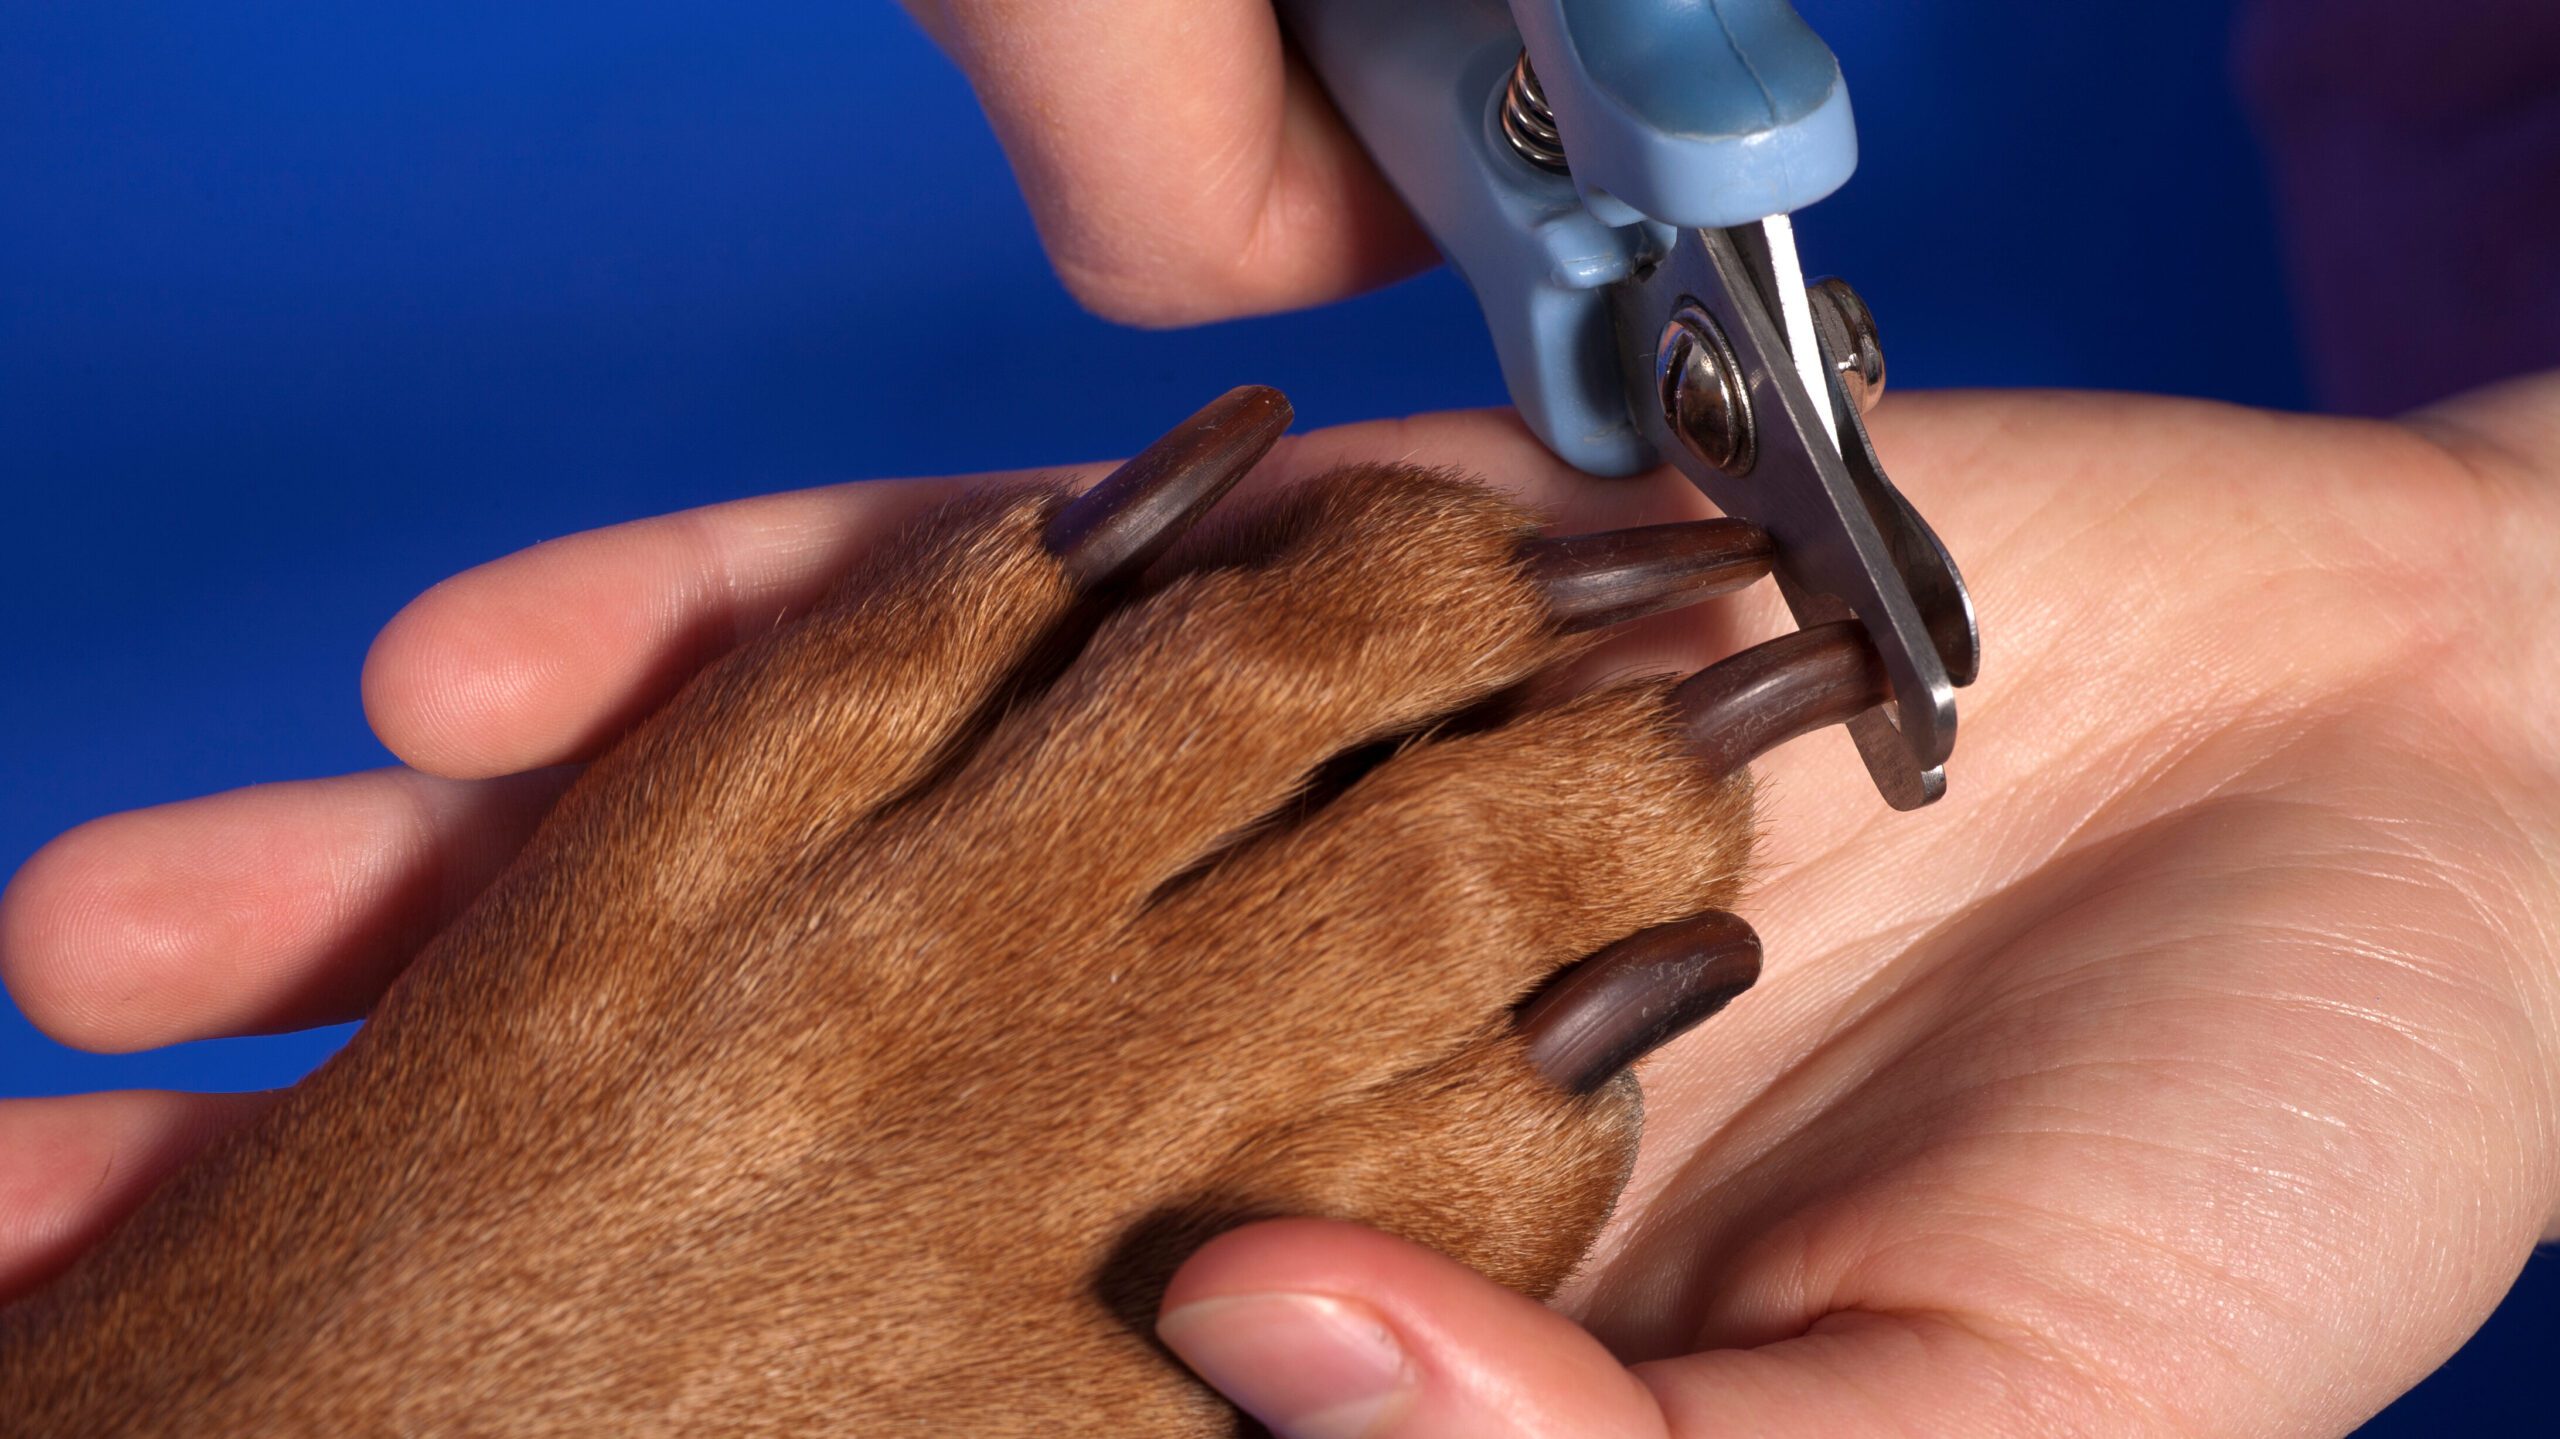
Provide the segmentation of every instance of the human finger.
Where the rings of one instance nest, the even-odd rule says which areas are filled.
[[[1286,51],[1269,0],[1126,0],[1066,7],[1031,0],[910,0],[909,8],[969,77],[1014,168],[1057,272],[1083,303],[1107,318],[1144,325],[1177,325],[1301,307],[1342,297],[1431,264],[1431,246],[1302,64]]]
[[[36,1287],[91,1246],[163,1178],[213,1138],[256,1114],[270,1098],[265,1094],[203,1094],[156,1091],[121,1091],[0,1101],[0,1302]]]
[[[388,749],[419,770],[457,778],[483,778],[525,771],[591,755],[667,697],[704,662],[812,602],[860,552],[957,487],[953,481],[859,483],[767,496],[606,527],[540,544],[448,578],[406,605],[377,636],[364,664],[362,687],[368,718]]]
[[[387,625],[367,659],[364,687],[369,718],[388,748],[421,771],[463,778],[492,776],[592,757],[714,656],[815,602],[839,574],[916,513],[967,485],[1001,480],[869,482],[736,502],[620,525],[539,545],[455,576],[417,598]],[[1348,463],[1418,455],[1478,473],[1572,529],[1600,529],[1691,518],[1707,511],[1695,491],[1670,473],[1599,484],[1561,464],[1508,414],[1472,413],[1355,425],[1290,438],[1257,469],[1247,488],[1285,484]],[[1099,477],[1104,466],[1082,466],[1056,472],[1073,484]]]
[[[1562,1316],[1434,1252],[1357,1225],[1317,1220],[1280,1220],[1234,1230],[1203,1247],[1175,1276],[1161,1307],[1157,1334],[1194,1372],[1284,1439],[1660,1439],[1670,1432],[1652,1394],[1593,1338]]]
[[[316,780],[263,785],[110,816],[79,826],[39,850],[0,893],[0,979],[33,1023],[63,1042],[92,1050],[127,1051],[205,1037],[306,1027],[361,1016],[414,952],[506,864],[571,776],[565,769],[472,783],[385,769]]]
[[[1979,1325],[1925,1313],[1842,1312],[1817,1319],[1805,1333],[1753,1348],[1718,1349],[1626,1367],[1572,1321],[1426,1249],[1356,1225],[1287,1219],[1238,1229],[1202,1247],[1167,1289],[1158,1336],[1201,1377],[1284,1439],[1701,1439],[1731,1434],[1817,1434],[1852,1439],[1899,1439],[1914,1432],[1998,1436],[2077,1432],[2130,1402],[2081,1370]]]

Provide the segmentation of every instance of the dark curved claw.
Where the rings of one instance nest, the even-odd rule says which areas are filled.
[[[1158,558],[1273,447],[1293,419],[1292,406],[1278,390],[1249,385],[1231,391],[1209,404],[1062,509],[1048,524],[1043,541],[1079,589],[1092,591],[1132,580]]]
[[[1731,774],[1785,741],[1828,725],[1844,723],[1890,699],[1889,681],[1862,628],[1854,622],[1840,622],[1798,631],[1744,651],[1692,675],[1673,694],[1687,733],[1699,754],[1718,774]]]
[[[1529,1060],[1546,1077],[1576,1095],[1596,1092],[1635,1062],[1717,1012],[1756,982],[1761,966],[1761,944],[1747,923],[1724,910],[1648,929],[1602,949],[1566,972],[1522,1008],[1517,1023],[1527,1037]]]
[[[1522,564],[1544,592],[1558,624],[1568,632],[1580,632],[1633,620],[1746,586],[1769,573],[1773,558],[1771,540],[1758,526],[1740,520],[1716,519],[1648,526],[1573,537],[1536,539],[1521,547]]]

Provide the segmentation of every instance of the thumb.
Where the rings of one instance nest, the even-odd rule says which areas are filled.
[[[1668,1430],[1652,1393],[1587,1333],[1561,1316],[1432,1251],[1357,1225],[1318,1220],[1279,1220],[1231,1231],[1206,1245],[1181,1268],[1166,1293],[1157,1335],[1202,1379],[1284,1439],[1660,1439]]]
[[[1157,1322],[1158,1337],[1202,1379],[1284,1439],[1679,1439],[1732,1434],[1807,1434],[1833,1439],[1882,1439],[1919,1432],[1980,1436],[2037,1436],[2102,1428],[2141,1396],[2058,1358],[2049,1345],[1955,1313],[1839,1311],[1812,1319],[1799,1333],[1757,1347],[1711,1349],[1627,1368],[1575,1323],[1434,1252],[1353,1223],[1283,1219],[1238,1229],[1205,1244],[1173,1278]]]

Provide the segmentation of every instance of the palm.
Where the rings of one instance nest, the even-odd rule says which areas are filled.
[[[1763,764],[1766,881],[1745,908],[1772,954],[1762,990],[1650,1066],[1647,1158],[1619,1222],[1571,1302],[1621,1353],[1646,1359],[1878,1321],[1991,1358],[1945,1374],[2001,1376],[2027,1335],[2135,1412],[2302,1415],[2258,1376],[2316,1371],[2339,1420],[2373,1406],[2447,1350],[2484,1313],[2549,1215],[2552,1103],[2534,1045],[2546,989],[2534,968],[2555,907],[2534,863],[2555,766],[2516,721],[2553,688],[2518,532],[2554,519],[2482,441],[2463,459],[2403,431],[2107,397],[1947,396],[1889,403],[1878,442],[1975,580],[1988,653],[1943,805],[1913,817],[1885,811],[1839,734],[1797,743]],[[93,828],[21,877],[0,932],[12,981],[33,1014],[74,1038],[121,1046],[329,1017],[370,1002],[418,916],[253,878],[273,925],[239,918],[252,880],[189,873],[173,902],[166,857],[259,828],[268,855],[308,848],[313,889],[412,865],[487,871],[536,807],[477,788],[390,773],[255,801],[199,802]],[[641,525],[506,560],[437,593],[386,633],[367,690],[385,740],[424,768],[469,778],[554,763],[588,751],[725,637],[763,625],[939,487],[845,490]],[[1320,433],[1275,457],[1274,479],[1355,458],[1428,456],[1531,493],[1573,530],[1670,518],[1701,506],[1675,477],[1601,485],[1567,476],[1506,417],[1463,414]],[[1780,621],[1765,589],[1740,606],[1640,625],[1603,663],[1691,666]],[[52,1215],[0,1216],[0,1232],[54,1236],[0,1260],[0,1289],[46,1270],[132,1191],[49,1195]],[[102,954],[118,904],[160,936],[191,905],[211,956],[170,946]],[[396,847],[346,814],[435,796]],[[183,1129],[185,1105],[136,1099],[130,1128]],[[2157,1372],[2207,1329],[2212,1372]],[[2512,443],[2524,406],[2479,407]],[[153,997],[110,1009],[105,991]]]
[[[1648,1167],[1579,1303],[1602,1337],[1633,1358],[1779,1340],[1842,1310],[1893,1316],[1992,1362],[1941,1369],[2011,1383],[2058,1357],[2131,1413],[2191,1431],[2239,1432],[2287,1416],[2342,1428],[2443,1357],[2495,1301],[2548,1217],[2547,1090],[2513,1055],[2532,1046],[2551,896],[2516,804],[2527,752],[2499,718],[2528,703],[2536,626],[2475,562],[2495,543],[2497,483],[2399,432],[2192,407],[2072,398],[1929,403],[1884,437],[1975,577],[1988,654],[1946,803],[1917,819],[1883,814],[1840,735],[1818,736],[1766,764],[1769,879],[1750,912],[1775,956],[1764,988],[1652,1070]],[[2303,1393],[2327,1395],[2332,1414],[2302,1415]]]

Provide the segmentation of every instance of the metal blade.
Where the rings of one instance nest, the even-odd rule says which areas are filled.
[[[1766,286],[1764,298],[1779,317],[1787,350],[1808,395],[1821,398],[1829,395],[1829,384],[1790,215],[1779,214],[1760,222],[1766,249]],[[1834,452],[1844,448],[1829,404],[1816,405],[1817,418]]]
[[[1633,418],[1649,440],[1727,514],[1762,525],[1775,541],[1779,588],[1800,625],[1808,627],[1853,617],[1863,625],[1891,682],[1893,702],[1852,722],[1851,733],[1882,795],[1897,808],[1917,808],[1944,793],[1943,765],[1953,746],[1956,718],[1950,669],[1879,521],[1878,510],[1843,458],[1834,377],[1826,372],[1789,227],[1780,222],[1716,231],[1683,231],[1670,254],[1644,273],[1612,288],[1613,315]],[[1710,405],[1675,428],[1665,363],[1680,354],[1714,374]],[[1673,333],[1698,314],[1712,322],[1712,343],[1675,351]],[[1720,428],[1699,421],[1735,411],[1739,416]]]

